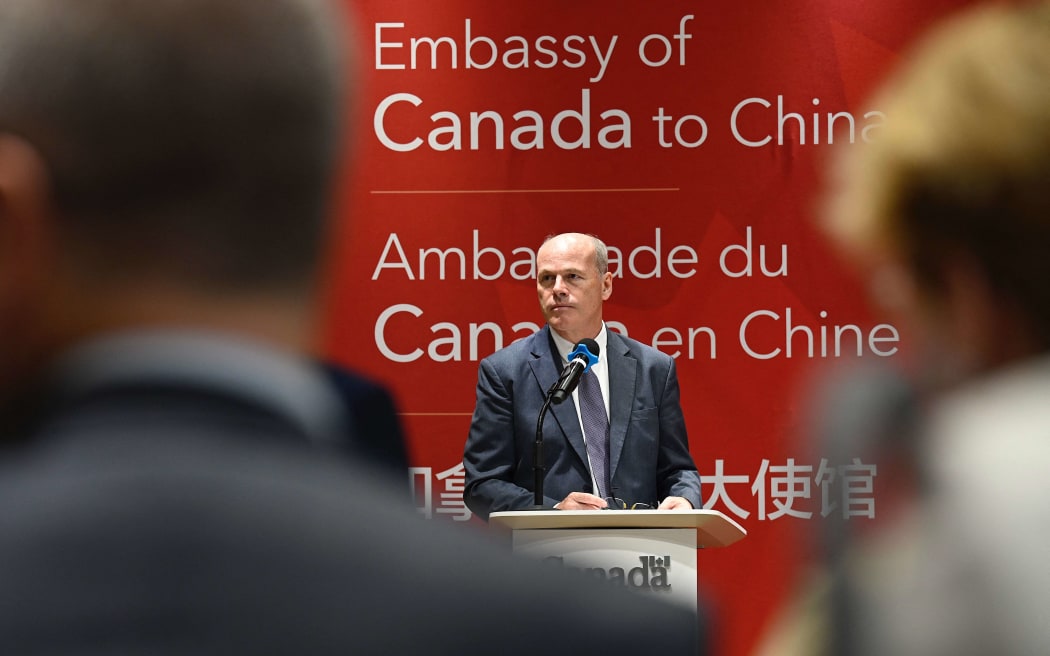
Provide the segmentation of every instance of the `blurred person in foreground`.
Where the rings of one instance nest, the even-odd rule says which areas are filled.
[[[920,485],[904,519],[849,548],[846,572],[853,603],[839,653],[913,655],[1050,654],[1050,568],[1047,564],[1050,518],[1045,493],[1050,470],[1050,5],[1023,6],[986,6],[952,19],[924,39],[887,84],[877,102],[887,115],[886,127],[874,142],[849,149],[829,198],[829,229],[848,254],[865,263],[877,300],[899,317],[915,341],[914,381],[923,409],[912,439]]]
[[[692,648],[695,616],[579,581],[571,586],[538,565],[513,561],[447,526],[423,524],[398,488],[390,488],[328,448],[348,432],[345,405],[317,364],[313,347],[316,276],[330,181],[341,145],[344,17],[320,0],[3,0],[0,4],[0,646],[11,654],[323,654],[534,654],[533,628],[545,654],[682,653]]]

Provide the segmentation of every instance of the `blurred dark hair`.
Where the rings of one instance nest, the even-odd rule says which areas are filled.
[[[0,11],[0,130],[20,135],[39,150],[50,172],[53,204],[61,219],[61,232],[94,274],[177,274],[179,280],[210,289],[300,285],[313,275],[334,161],[340,145],[342,55],[335,29],[342,26],[320,0],[3,0]]]

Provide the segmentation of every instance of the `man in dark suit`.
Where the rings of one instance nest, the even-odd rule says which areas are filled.
[[[13,654],[529,654],[537,653],[531,629],[547,654],[687,653],[697,618],[614,591],[593,589],[534,563],[516,562],[451,526],[425,524],[412,509],[404,492],[337,451],[356,424],[317,362],[312,342],[326,201],[343,119],[340,14],[320,0],[3,0],[0,14],[0,650]]]
[[[491,512],[523,509],[533,504],[535,426],[548,389],[556,382],[575,344],[584,339],[595,339],[600,349],[599,362],[591,367],[598,425],[592,431],[585,417],[587,373],[573,395],[573,403],[554,404],[544,426],[544,506],[569,510],[602,509],[613,499],[631,506],[640,503],[667,509],[701,508],[699,476],[690,454],[673,358],[605,328],[601,308],[612,292],[612,275],[608,270],[607,247],[591,235],[568,233],[549,238],[537,252],[537,294],[548,326],[481,361],[475,410],[463,457],[466,473],[465,501],[473,512],[486,519]]]

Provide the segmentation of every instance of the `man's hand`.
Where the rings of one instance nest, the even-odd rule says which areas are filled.
[[[658,510],[689,510],[693,509],[692,504],[685,498],[673,496],[669,496],[660,503]]]
[[[573,492],[555,506],[556,509],[563,510],[600,510],[608,506],[607,502],[601,498],[587,493],[579,492]]]

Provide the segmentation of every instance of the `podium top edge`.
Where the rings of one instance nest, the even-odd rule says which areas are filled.
[[[697,543],[699,548],[710,548],[725,547],[746,537],[747,531],[736,522],[716,510],[568,510],[530,511],[504,511],[492,513],[489,518],[489,524],[513,530],[565,529],[695,529],[697,533]]]

